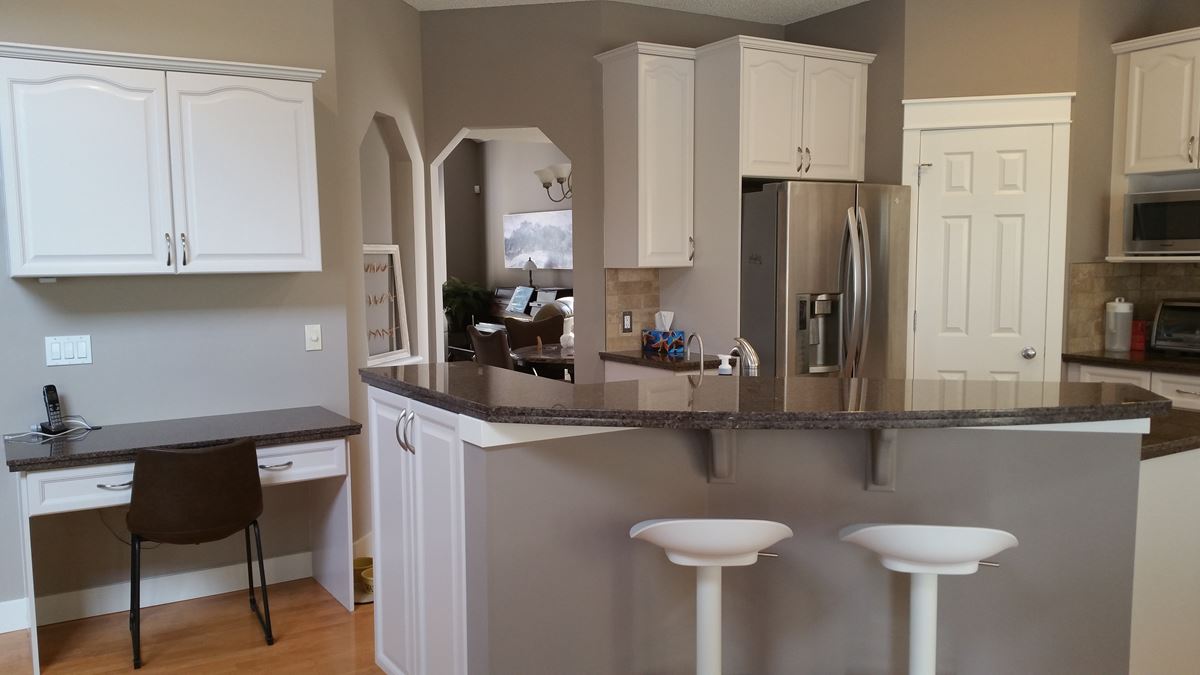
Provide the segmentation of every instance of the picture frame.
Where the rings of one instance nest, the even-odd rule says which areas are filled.
[[[385,366],[409,359],[412,355],[399,246],[392,244],[363,244],[363,262],[367,339],[367,367]]]

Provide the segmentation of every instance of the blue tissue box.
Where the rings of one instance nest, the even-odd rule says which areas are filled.
[[[642,348],[644,352],[649,353],[666,354],[676,356],[681,356],[685,353],[686,345],[686,335],[684,331],[675,330],[667,331],[648,329],[642,329]]]

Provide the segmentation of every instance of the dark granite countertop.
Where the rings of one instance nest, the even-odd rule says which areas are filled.
[[[1174,409],[1167,413],[1153,417],[1151,421],[1151,432],[1143,438],[1142,459],[1146,460],[1200,448],[1200,412]]]
[[[1185,355],[1171,352],[1153,351],[1108,352],[1102,351],[1077,352],[1062,355],[1063,362],[1142,370],[1200,375],[1200,355]]]
[[[71,440],[64,438],[35,443],[5,440],[4,447],[8,467],[11,472],[56,469],[77,466],[132,461],[138,450],[149,448],[186,448],[219,444],[245,438],[253,439],[260,446],[278,445],[347,437],[361,433],[361,424],[321,407],[296,408],[148,422],[108,425]]]
[[[703,376],[575,385],[469,363],[455,363],[360,369],[361,379],[369,385],[488,422],[568,425],[697,429],[874,429],[1045,424],[1143,418],[1167,413],[1171,401],[1131,385],[1079,383],[1020,383],[1002,390],[995,382],[973,381],[962,383],[960,393],[948,391],[940,381],[842,379],[816,376],[784,378]]]
[[[670,356],[666,354],[654,353],[647,353],[640,350],[627,350],[623,351],[603,351],[599,353],[600,360],[629,364],[637,366],[663,369],[678,372],[698,370],[700,359],[694,355],[690,357],[680,356]],[[704,359],[704,369],[716,369],[720,364],[719,358],[708,354]]]

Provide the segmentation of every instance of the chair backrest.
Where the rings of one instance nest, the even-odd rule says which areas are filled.
[[[130,507],[126,520],[130,532],[150,541],[178,544],[196,544],[219,540],[246,528],[262,514],[263,505],[256,450],[254,441],[242,440],[230,444],[192,449],[151,449],[139,451],[136,457]]]
[[[563,332],[564,318],[561,314],[549,318],[527,322],[505,319],[505,325],[509,335],[509,342],[514,349],[537,344],[537,339],[540,335],[543,344],[559,344]]]
[[[468,326],[467,331],[472,343],[472,347],[475,354],[474,360],[477,364],[492,366],[511,370],[515,368],[515,364],[511,354],[508,338],[505,332],[499,331],[491,333],[483,333],[473,326]]]

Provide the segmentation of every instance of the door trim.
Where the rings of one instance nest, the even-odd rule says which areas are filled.
[[[1065,313],[1066,248],[1071,108],[1075,92],[1060,93],[950,98],[904,99],[902,185],[911,187],[908,287],[906,320],[906,377],[913,379],[916,347],[912,329],[915,304],[917,238],[919,234],[919,181],[922,132],[949,129],[978,129],[1007,126],[1052,126],[1050,203],[1049,208],[1049,236],[1046,319],[1045,379],[1058,381],[1060,376]]]

